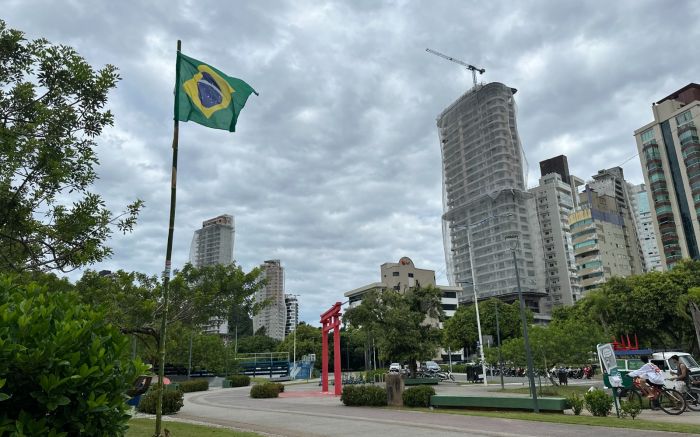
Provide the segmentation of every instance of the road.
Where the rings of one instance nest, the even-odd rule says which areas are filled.
[[[545,423],[506,419],[378,408],[345,407],[336,396],[318,396],[319,388],[316,384],[288,385],[282,398],[272,399],[250,399],[249,387],[213,390],[186,394],[184,406],[176,418],[221,425],[246,430],[261,432],[277,436],[332,436],[336,437],[353,436],[388,436],[416,437],[429,435],[433,437],[452,436],[527,436],[540,437],[545,436],[578,437],[592,435],[617,437],[664,436],[684,436],[684,434]],[[449,392],[460,390],[454,386]]]

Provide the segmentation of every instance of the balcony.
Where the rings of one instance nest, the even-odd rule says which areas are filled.
[[[664,246],[669,245],[677,245],[678,243],[678,236],[674,231],[673,233],[669,233],[663,234],[662,233],[661,240],[664,245]]]
[[[581,256],[590,256],[594,254],[597,254],[599,250],[597,243],[596,245],[582,247],[577,249],[574,249],[574,255],[578,257]],[[590,254],[588,255],[583,255],[585,254]]]

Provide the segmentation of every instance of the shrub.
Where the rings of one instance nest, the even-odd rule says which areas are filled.
[[[584,399],[580,397],[578,393],[572,393],[567,399],[568,404],[571,409],[576,416],[580,415],[582,411],[584,404]]]
[[[195,392],[200,391],[207,391],[209,388],[209,382],[206,380],[190,380],[188,381],[184,381],[179,383],[180,389],[183,393]]]
[[[250,385],[250,377],[246,375],[232,375],[226,378],[229,380],[231,385],[231,387],[241,387]]]
[[[146,371],[146,367],[139,361],[129,359],[129,339],[105,321],[103,313],[80,303],[75,294],[57,290],[51,291],[35,283],[20,284],[5,276],[0,275],[0,436],[18,431],[27,435],[121,435],[126,429],[129,408],[124,401],[128,390],[140,374]]]
[[[184,403],[183,398],[183,392],[179,390],[169,390],[166,388],[164,392],[162,404],[162,414],[173,414],[179,411],[182,407]],[[160,391],[158,388],[151,388],[146,394],[142,396],[137,408],[139,412],[150,414],[156,414],[156,408],[157,398]]]
[[[278,398],[280,391],[279,384],[273,383],[264,383],[262,384],[256,384],[251,387],[250,396],[252,398]]]
[[[347,406],[383,406],[387,405],[387,395],[385,389],[371,385],[351,385],[343,387],[343,391],[341,395],[341,401]]]
[[[411,387],[405,390],[402,395],[403,402],[405,406],[412,407],[430,407],[430,402],[431,396],[435,395],[435,391],[433,387],[429,386],[422,385],[422,386]]]
[[[278,393],[283,393],[285,389],[285,388],[284,384],[280,383],[270,383],[268,384],[272,384],[276,386],[278,390]]]
[[[620,405],[621,414],[624,418],[629,415],[633,420],[641,413],[642,408],[640,402],[632,402],[622,399]]]
[[[604,390],[596,389],[588,392],[584,395],[584,399],[586,408],[593,416],[606,417],[611,411],[613,404],[613,399]]]

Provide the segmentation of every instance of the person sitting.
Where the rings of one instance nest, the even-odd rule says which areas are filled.
[[[688,389],[690,378],[689,372],[687,367],[684,363],[680,361],[678,355],[673,355],[670,359],[671,364],[676,366],[676,376],[669,378],[676,381],[673,387],[681,393],[685,393]]]
[[[646,396],[650,399],[655,399],[658,393],[658,389],[662,388],[664,384],[664,378],[662,373],[658,366],[650,362],[648,356],[641,356],[640,358],[644,365],[639,369],[629,372],[628,376],[635,378],[639,378],[640,382],[639,386],[645,396]]]

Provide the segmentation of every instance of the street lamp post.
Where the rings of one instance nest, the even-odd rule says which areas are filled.
[[[472,279],[472,285],[474,296],[474,302],[476,314],[478,332],[480,357],[482,365],[482,372],[484,385],[488,385],[485,363],[485,360],[483,344],[483,339],[480,320],[480,314],[478,306],[478,301],[476,277],[474,266],[474,260],[471,228],[474,226],[484,222],[485,220],[467,227],[468,248],[469,250],[470,267]]]
[[[509,213],[490,216],[478,222],[466,225],[455,227],[455,229],[466,229],[467,233],[468,249],[469,255],[472,284],[474,296],[474,302],[476,314],[479,342],[479,349],[482,366],[483,379],[484,385],[488,385],[483,344],[483,339],[480,320],[480,314],[478,306],[478,295],[476,278],[476,274],[474,266],[474,257],[472,239],[471,229],[483,224],[492,219],[510,217],[515,214]]]
[[[501,351],[500,327],[499,320],[499,303],[496,303],[495,311],[496,317],[496,327],[497,335],[498,353],[500,381],[502,390],[504,390],[504,380],[502,360]]]
[[[294,321],[293,340],[293,368],[296,368],[296,332],[298,324],[298,299],[296,303],[297,307],[296,316]],[[291,294],[296,298],[300,297],[300,295],[296,294]]]
[[[535,385],[533,368],[534,368],[532,355],[529,340],[526,314],[524,300],[522,293],[516,255],[516,250],[518,243],[517,236],[509,238],[513,238],[514,242],[511,248],[515,270],[520,308],[520,313],[523,326],[523,334],[527,363],[528,376],[533,403],[533,410],[535,413],[539,413],[539,409],[537,395],[537,388]]]

